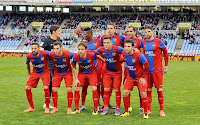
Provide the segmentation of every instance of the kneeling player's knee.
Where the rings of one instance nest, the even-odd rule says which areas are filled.
[[[120,90],[119,89],[115,89],[115,92],[119,92]]]
[[[123,93],[123,97],[127,97],[129,94],[129,92],[128,91],[124,91]]]
[[[141,97],[143,98],[147,97],[147,93],[145,92],[140,92]]]
[[[27,90],[29,90],[33,87],[29,86],[26,86],[25,89]]]
[[[44,89],[48,89],[49,87],[48,86],[44,86]]]
[[[104,88],[104,91],[110,91],[110,88]]]
[[[67,88],[67,93],[72,92],[72,88]]]
[[[97,87],[96,86],[92,86],[92,90],[97,90]]]

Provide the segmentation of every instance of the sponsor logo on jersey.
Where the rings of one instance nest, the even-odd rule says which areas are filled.
[[[131,70],[135,70],[137,69],[133,67],[135,66],[128,66],[127,64],[128,69]]]
[[[65,64],[61,65],[56,65],[58,64],[54,65],[59,68],[65,68],[67,66]]]
[[[113,59],[115,58],[105,58],[106,61],[110,63],[116,62],[117,61]]]
[[[145,55],[146,54],[149,56],[155,56],[155,55],[153,51],[145,51]]]
[[[87,65],[85,66],[81,65],[79,66],[85,69],[87,69],[91,67],[91,65]]]
[[[63,59],[63,62],[66,62],[66,59]]]
[[[36,65],[34,64],[33,66],[37,68],[43,68],[44,66],[44,64],[40,64]]]

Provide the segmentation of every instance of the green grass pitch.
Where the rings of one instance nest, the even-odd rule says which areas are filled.
[[[25,58],[9,58],[1,57],[0,60],[0,125],[8,124],[37,125],[47,124],[50,125],[56,124],[57,125],[62,124],[77,125],[81,124],[86,125],[94,125],[98,124],[105,125],[115,125],[113,124],[121,125],[125,125],[134,124],[138,125],[142,124],[146,125],[151,124],[156,124],[160,125],[164,124],[169,125],[183,124],[187,125],[192,124],[200,124],[200,98],[199,100],[200,92],[200,62],[169,62],[169,66],[168,73],[164,77],[164,98],[165,96],[164,106],[166,117],[163,118],[159,116],[159,107],[158,103],[156,90],[154,88],[153,91],[152,114],[149,119],[143,119],[141,115],[138,114],[139,106],[138,90],[134,88],[131,99],[131,104],[134,110],[130,113],[130,117],[123,118],[114,116],[114,110],[112,109],[109,110],[109,114],[105,116],[100,116],[100,112],[98,116],[91,116],[93,106],[91,89],[89,86],[88,95],[86,101],[86,110],[76,115],[67,115],[67,106],[66,89],[64,84],[62,81],[61,87],[58,92],[59,96],[58,103],[59,112],[52,114],[43,114],[44,109],[42,107],[44,103],[44,94],[42,84],[40,80],[38,87],[32,90],[33,95],[33,99],[36,111],[32,113],[24,113],[23,110],[27,109],[29,106],[26,98],[25,91],[26,80],[28,79],[28,75],[26,69]],[[115,94],[113,91],[113,95],[111,99],[111,104],[115,106]],[[121,105],[121,114],[124,111],[123,102]],[[73,110],[74,108],[74,100],[73,102]],[[52,100],[51,103],[53,105]]]

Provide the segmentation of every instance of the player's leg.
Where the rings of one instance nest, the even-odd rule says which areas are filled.
[[[61,82],[63,78],[61,74],[54,74],[53,78],[52,89],[52,99],[54,104],[54,108],[53,109],[50,113],[53,113],[58,112],[58,89],[60,86]]]
[[[74,98],[75,105],[75,109],[72,113],[71,111],[71,114],[75,114],[80,113],[79,106],[80,94],[80,90],[82,86],[84,86],[86,79],[86,74],[83,74],[79,73],[78,76],[78,78],[80,82],[81,83],[76,86],[78,87],[75,87]]]
[[[92,73],[88,75],[88,79],[90,84],[92,88],[93,98],[93,102],[94,106],[93,110],[92,115],[97,115],[98,113],[97,106],[98,108],[99,101],[99,97],[97,89],[97,80],[98,82],[97,77],[97,73],[96,72],[92,72]]]
[[[117,71],[114,75],[113,73],[114,78],[113,76],[113,81],[114,85],[113,83],[114,87],[116,96],[116,105],[115,116],[120,116],[120,112],[121,98],[121,90],[120,90],[122,79],[122,71],[120,70],[121,71]]]
[[[37,74],[31,73],[28,80],[26,84],[26,87],[25,87],[27,99],[29,103],[30,107],[26,110],[23,111],[25,112],[35,112],[33,101],[32,96],[32,92],[31,91],[32,87],[36,88],[39,80],[39,76]]]
[[[102,113],[100,114],[102,115],[106,115],[108,112],[108,108],[110,97],[110,91],[113,79],[112,81],[112,74],[111,74],[108,72],[104,73],[104,74],[103,78],[104,77],[103,81],[104,85],[104,109]]]
[[[65,76],[64,74],[64,78],[67,91],[67,95],[68,105],[67,114],[71,114],[72,110],[71,105],[72,107],[73,96],[72,87],[73,81],[73,77],[72,72],[68,72]]]
[[[143,114],[144,112],[144,108],[142,104],[142,100],[141,95],[139,89],[139,87],[136,88],[138,88],[138,92],[140,103],[139,114]]]
[[[145,119],[149,118],[147,111],[148,109],[148,104],[147,91],[147,84],[143,85],[138,82],[137,85],[138,83],[137,87],[138,86],[141,98],[143,109],[144,107],[143,118]]]
[[[151,109],[152,97],[152,92],[153,82],[153,78],[152,73],[148,73],[147,78],[147,92],[148,106],[148,112],[147,110],[148,115],[151,115],[152,113]]]
[[[25,87],[27,99],[29,103],[30,107],[26,110],[23,111],[25,112],[35,112],[34,106],[32,98],[32,92],[31,91],[32,87],[31,86],[27,86]]]
[[[50,72],[47,72],[41,75],[40,76],[41,81],[42,79],[44,89],[45,97],[46,106],[44,114],[45,113],[50,113],[49,104],[50,106],[50,94],[49,90],[50,76]]]
[[[82,96],[81,100],[82,98],[82,105],[79,107],[80,111],[85,110],[85,102],[87,94],[88,84],[89,86],[89,82],[87,79],[86,82],[84,86],[82,88],[81,98]]]
[[[156,89],[157,87],[158,100],[160,107],[160,115],[161,117],[165,117],[164,108],[164,97],[162,89],[163,85],[163,73],[161,72],[157,72],[155,73],[154,73],[153,77],[155,85]]]
[[[129,105],[130,97],[129,99],[131,91],[129,90],[124,90],[123,93],[123,100],[125,111],[122,115],[119,116],[124,117],[130,116],[129,115],[129,110],[128,107],[129,109]]]

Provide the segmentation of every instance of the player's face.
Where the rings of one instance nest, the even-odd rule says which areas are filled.
[[[61,33],[60,29],[57,29],[55,32],[55,36],[58,37],[60,37]]]
[[[103,41],[104,47],[106,50],[110,50],[112,46],[112,43],[110,39],[104,39]]]
[[[127,32],[126,30],[127,36],[128,38],[132,38],[135,37],[136,33],[133,29],[134,28],[127,28]]]
[[[32,45],[32,52],[34,56],[38,55],[39,51],[39,47],[36,45]]]
[[[131,53],[133,51],[133,47],[131,43],[125,43],[125,44],[124,48],[127,54]]]
[[[83,46],[79,46],[78,48],[78,52],[82,58],[83,57],[84,57],[87,51],[87,49]]]
[[[115,32],[115,29],[113,25],[107,25],[107,34],[111,36],[113,36]]]
[[[60,45],[54,45],[54,49],[53,47],[55,54],[56,55],[60,56],[62,51],[62,49]]]
[[[91,33],[87,31],[84,31],[84,38],[85,40],[89,40],[90,36],[91,38]]]
[[[150,38],[153,36],[153,31],[150,29],[145,29],[145,38],[149,39]]]

